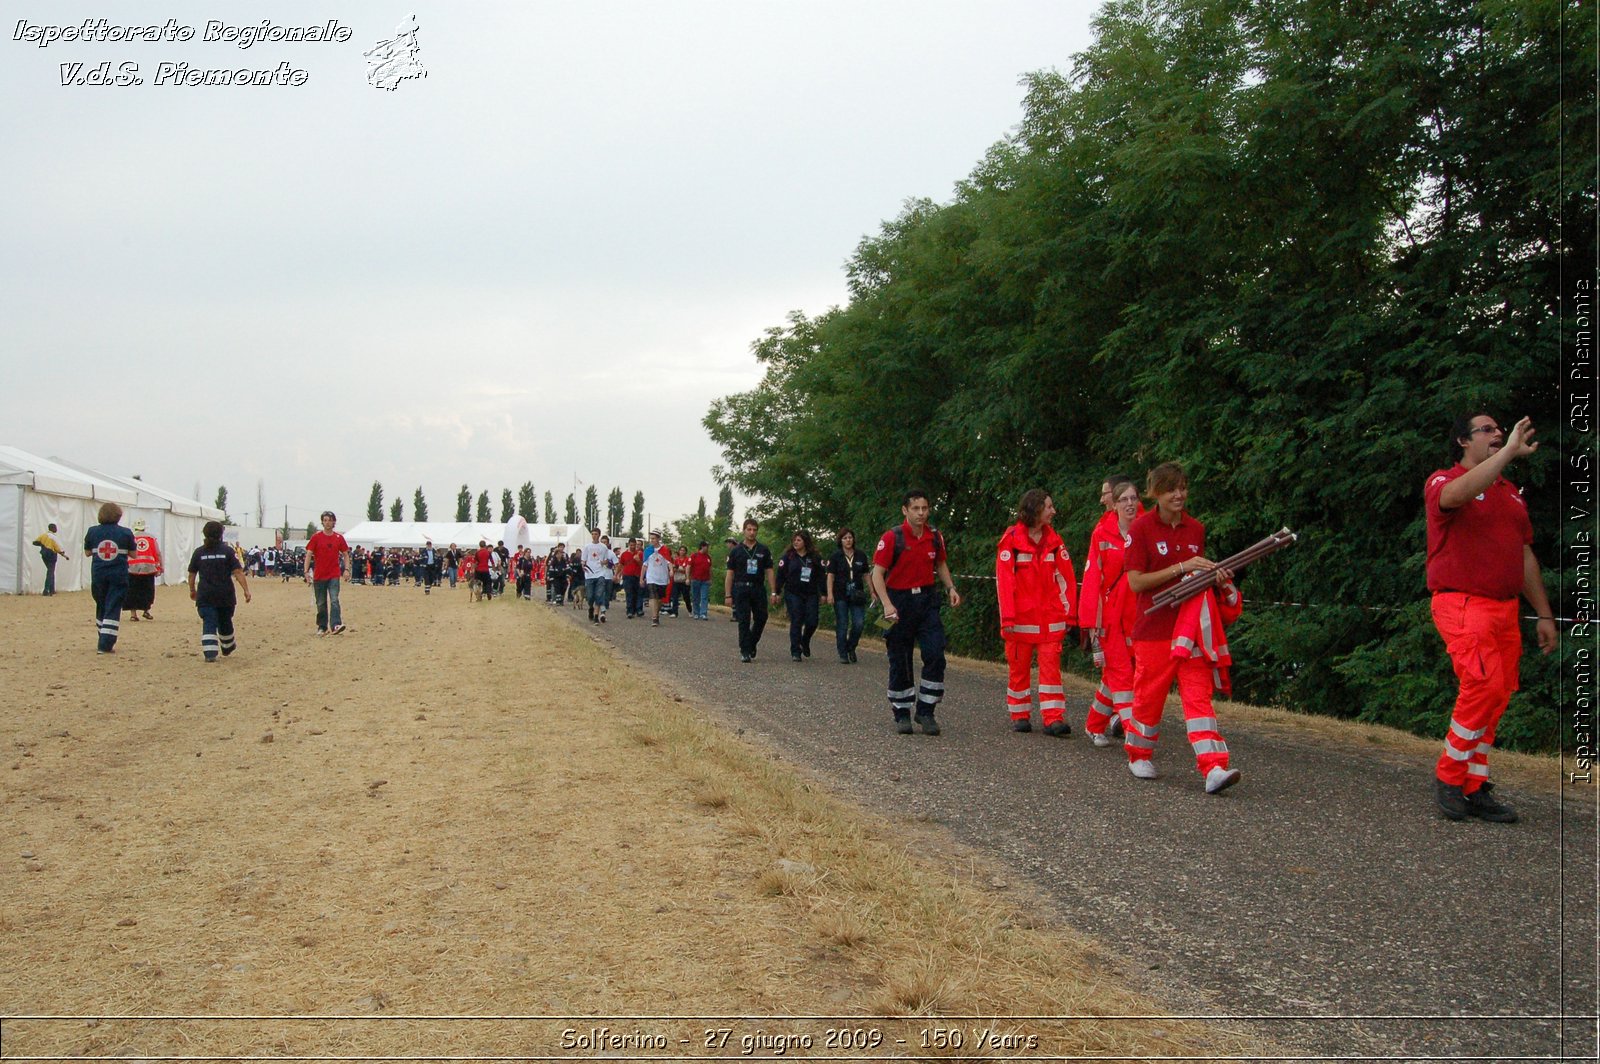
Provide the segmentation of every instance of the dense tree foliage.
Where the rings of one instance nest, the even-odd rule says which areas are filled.
[[[462,523],[472,520],[472,496],[468,484],[463,484],[458,492],[456,512],[456,521]]]
[[[557,518],[553,493],[548,490],[544,493],[543,499],[544,519],[546,524],[552,524],[556,522]]]
[[[399,522],[403,520],[403,501],[397,497],[393,502],[390,508],[390,520],[393,522]]]
[[[539,515],[538,500],[534,485],[531,481],[527,481],[518,489],[517,508],[517,513],[527,521],[533,523],[538,523]]]
[[[597,486],[590,485],[586,488],[584,503],[584,515],[585,527],[592,529],[600,526],[600,509]]]
[[[628,534],[631,537],[637,538],[645,534],[643,529],[645,513],[644,508],[644,496],[642,491],[636,491],[634,495]]]
[[[380,482],[374,481],[369,497],[366,520],[380,522],[384,520],[384,492]]]
[[[1505,421],[1532,415],[1545,446],[1512,472],[1526,490],[1546,564],[1558,554],[1558,456],[1583,443],[1566,432],[1558,396],[1560,274],[1594,261],[1594,34],[1560,27],[1581,5],[1555,0],[1366,0],[1110,0],[1095,21],[1095,41],[1066,74],[1041,71],[1026,78],[1022,120],[942,205],[918,199],[858,246],[848,265],[850,302],[813,318],[796,312],[752,345],[765,376],[755,389],[716,401],[704,421],[725,455],[718,476],[760,501],[756,513],[784,527],[881,529],[897,518],[901,489],[927,489],[960,571],[981,575],[1018,496],[1034,485],[1055,493],[1061,531],[1082,550],[1103,476],[1177,459],[1191,474],[1191,510],[1209,525],[1212,557],[1230,553],[1285,524],[1302,534],[1298,545],[1248,573],[1248,612],[1232,633],[1237,691],[1245,698],[1440,732],[1454,685],[1426,612],[1421,486],[1428,471],[1449,465],[1448,428],[1457,412],[1482,407]],[[1557,659],[1532,657],[1500,734],[1503,744],[1548,749],[1562,726],[1554,708]],[[947,618],[958,645],[972,653],[998,649],[992,589]]]
[[[418,522],[428,522],[428,507],[421,486],[414,491],[413,508],[413,519]]]
[[[578,520],[578,509],[575,494],[569,494],[566,498],[564,513],[564,519],[567,524],[575,524]]]
[[[482,523],[491,521],[490,497],[487,490],[482,490],[477,497],[475,511],[475,521]]]

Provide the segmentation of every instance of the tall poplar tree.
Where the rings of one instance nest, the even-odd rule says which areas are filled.
[[[374,481],[370,492],[367,510],[367,517],[368,521],[380,522],[384,520],[384,492],[380,482]]]
[[[428,507],[421,487],[419,486],[414,493],[413,508],[413,519],[418,522],[426,522],[428,518]]]
[[[526,481],[518,490],[517,513],[530,523],[538,523],[539,518],[537,498],[532,481]]]
[[[554,501],[553,493],[547,489],[543,496],[544,521],[548,524],[553,524],[557,522],[557,514]]]
[[[458,493],[455,520],[459,523],[465,523],[472,520],[472,497],[468,484],[463,484]]]
[[[578,512],[575,494],[569,494],[566,499],[565,508],[565,521],[569,524],[575,524],[578,520]]]
[[[477,499],[475,521],[482,523],[487,523],[491,521],[490,497],[487,490],[482,490]]]
[[[403,501],[398,498],[394,500],[390,509],[390,520],[393,522],[399,522],[403,520]]]
[[[585,528],[591,528],[600,527],[600,511],[597,486],[591,485],[586,488],[584,506]]]
[[[623,493],[619,485],[610,491],[607,502],[607,510],[606,531],[611,535],[615,536],[621,534],[625,517],[625,506]]]
[[[629,527],[629,536],[635,538],[643,536],[644,514],[644,496],[642,491],[636,491],[633,498],[632,512]]]
[[[516,512],[512,490],[507,488],[503,490],[501,501],[501,514],[500,519],[502,523],[509,522],[512,517]]]

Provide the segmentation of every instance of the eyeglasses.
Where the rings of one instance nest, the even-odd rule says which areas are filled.
[[[1469,430],[1469,435],[1486,434],[1501,434],[1505,431],[1499,426],[1493,423],[1475,427]]]

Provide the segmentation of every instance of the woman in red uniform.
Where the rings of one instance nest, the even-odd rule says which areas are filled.
[[[1160,776],[1152,760],[1165,701],[1175,679],[1178,683],[1187,733],[1208,793],[1217,794],[1238,782],[1241,773],[1230,767],[1228,749],[1218,730],[1211,699],[1217,662],[1188,649],[1189,640],[1175,636],[1181,608],[1169,606],[1149,613],[1154,595],[1186,577],[1210,580],[1235,607],[1239,600],[1230,572],[1204,556],[1205,526],[1185,512],[1188,488],[1187,476],[1177,463],[1163,463],[1150,471],[1147,488],[1155,508],[1133,522],[1124,563],[1126,581],[1137,597],[1135,623],[1131,634],[1134,644],[1133,704],[1124,741],[1132,775],[1143,780]],[[1214,617],[1218,604],[1210,591],[1191,601]]]
[[[1130,478],[1118,476],[1107,480],[1111,506],[1092,534],[1079,600],[1079,623],[1093,641],[1095,657],[1102,670],[1101,683],[1088,713],[1085,728],[1094,747],[1112,746],[1107,727],[1115,720],[1125,728],[1132,709],[1134,669],[1131,633],[1136,616],[1135,597],[1124,576],[1125,555],[1134,521],[1143,513],[1137,487]]]
[[[1039,707],[1046,735],[1067,736],[1072,731],[1065,717],[1065,696],[1061,678],[1061,652],[1066,630],[1072,619],[1076,578],[1067,548],[1050,524],[1056,512],[1051,497],[1041,489],[1031,489],[1024,494],[1018,506],[1017,522],[1003,534],[997,547],[996,568],[1001,629],[1010,671],[1007,694],[1007,706],[1014,731],[1031,732],[1032,662],[1037,654]]]

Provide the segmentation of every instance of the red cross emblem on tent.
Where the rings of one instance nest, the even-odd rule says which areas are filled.
[[[113,560],[118,556],[119,550],[116,544],[110,540],[103,540],[95,549],[96,555],[101,559],[108,562]]]

